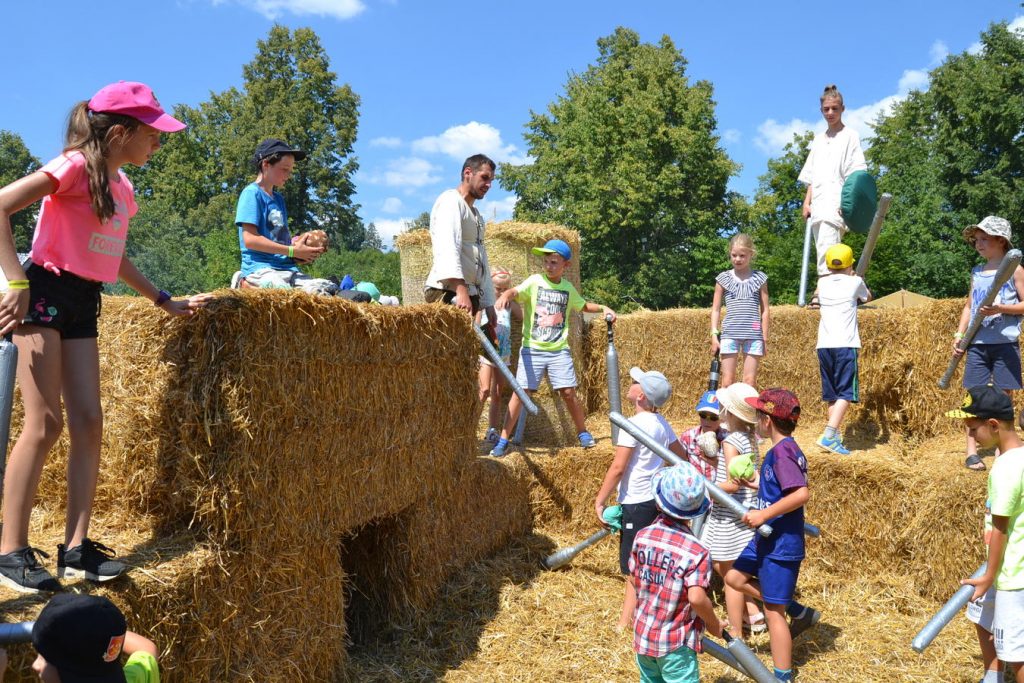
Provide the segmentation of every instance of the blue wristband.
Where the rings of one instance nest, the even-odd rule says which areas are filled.
[[[172,298],[170,293],[164,290],[159,290],[158,296],[154,302],[154,306],[161,306],[167,302]]]

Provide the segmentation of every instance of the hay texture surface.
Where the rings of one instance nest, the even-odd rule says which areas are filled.
[[[567,264],[565,276],[577,289],[581,288],[579,268],[580,240],[577,232],[558,225],[525,223],[509,221],[487,225],[484,239],[491,267],[502,267],[511,272],[514,285],[519,284],[531,274],[542,272],[543,257],[532,254],[532,248],[541,246],[550,239],[562,239],[570,245],[574,256]],[[576,432],[570,416],[561,399],[552,393],[548,384],[544,382],[534,398],[540,410],[538,415],[527,417],[525,440],[530,443],[556,447],[576,442]],[[395,245],[400,249],[403,303],[423,302],[423,287],[432,265],[432,258],[430,234],[428,230],[417,230],[404,233],[396,237]],[[571,315],[569,345],[575,358],[580,359],[582,328],[582,318],[578,315]],[[522,329],[515,325],[512,332],[513,355],[511,366],[515,371],[522,337]]]

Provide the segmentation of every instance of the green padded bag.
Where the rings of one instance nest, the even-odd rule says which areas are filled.
[[[877,209],[877,186],[874,178],[865,171],[861,170],[852,173],[846,180],[843,186],[841,197],[841,208],[843,217],[847,227],[852,231],[863,234],[867,234]]]

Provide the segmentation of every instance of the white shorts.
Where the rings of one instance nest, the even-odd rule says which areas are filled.
[[[1000,660],[1009,663],[1024,663],[1024,589],[1009,591],[996,590],[993,627],[994,642],[997,655]]]
[[[720,354],[725,355],[737,354],[742,350],[745,355],[760,356],[764,356],[764,344],[763,340],[740,340],[728,338],[722,338],[720,341]]]
[[[966,609],[966,616],[968,620],[991,633],[993,629],[993,620],[994,616],[996,592],[994,588],[990,588],[979,600],[969,602]]]
[[[517,382],[523,387],[531,391],[537,390],[546,372],[552,389],[575,388],[577,383],[572,355],[568,349],[553,352],[536,350],[524,347],[520,351],[519,360],[516,375]]]
[[[844,235],[848,230],[845,225],[837,215],[836,221],[820,218],[812,218],[812,231],[815,243],[817,256],[817,276],[827,275],[831,272],[825,262],[825,254],[829,247],[841,242]]]

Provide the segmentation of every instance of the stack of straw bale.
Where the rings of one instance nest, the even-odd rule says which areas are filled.
[[[503,267],[512,273],[514,284],[518,284],[534,273],[542,272],[543,259],[531,253],[532,248],[541,246],[549,239],[562,239],[572,247],[574,257],[567,265],[565,276],[577,289],[581,288],[579,266],[580,242],[578,233],[558,225],[503,222],[486,226],[485,242],[491,267]],[[528,416],[525,438],[530,445],[542,444],[555,446],[576,442],[576,433],[571,419],[562,401],[552,393],[548,384],[544,383],[534,399],[540,410],[538,416]],[[401,272],[404,303],[423,303],[423,286],[432,265],[430,231],[418,230],[401,234],[394,241],[401,254]],[[582,316],[572,315],[569,341],[574,357],[580,359]],[[511,368],[515,370],[523,331],[514,326],[512,337],[513,354]]]
[[[106,419],[95,528],[131,530],[143,538],[120,541],[102,532],[94,534],[144,564],[153,546],[177,539],[160,568],[135,571],[126,586],[110,588],[138,625],[166,648],[165,664],[173,680],[237,680],[282,681],[331,679],[345,668],[346,591],[360,586],[372,595],[365,608],[389,619],[428,603],[453,569],[530,529],[527,489],[511,470],[476,456],[476,342],[467,317],[448,307],[416,306],[399,309],[363,305],[291,291],[222,291],[208,309],[187,320],[169,318],[144,300],[106,299],[101,331],[102,395]],[[48,463],[40,489],[44,528],[62,526],[66,443],[62,441]]]

